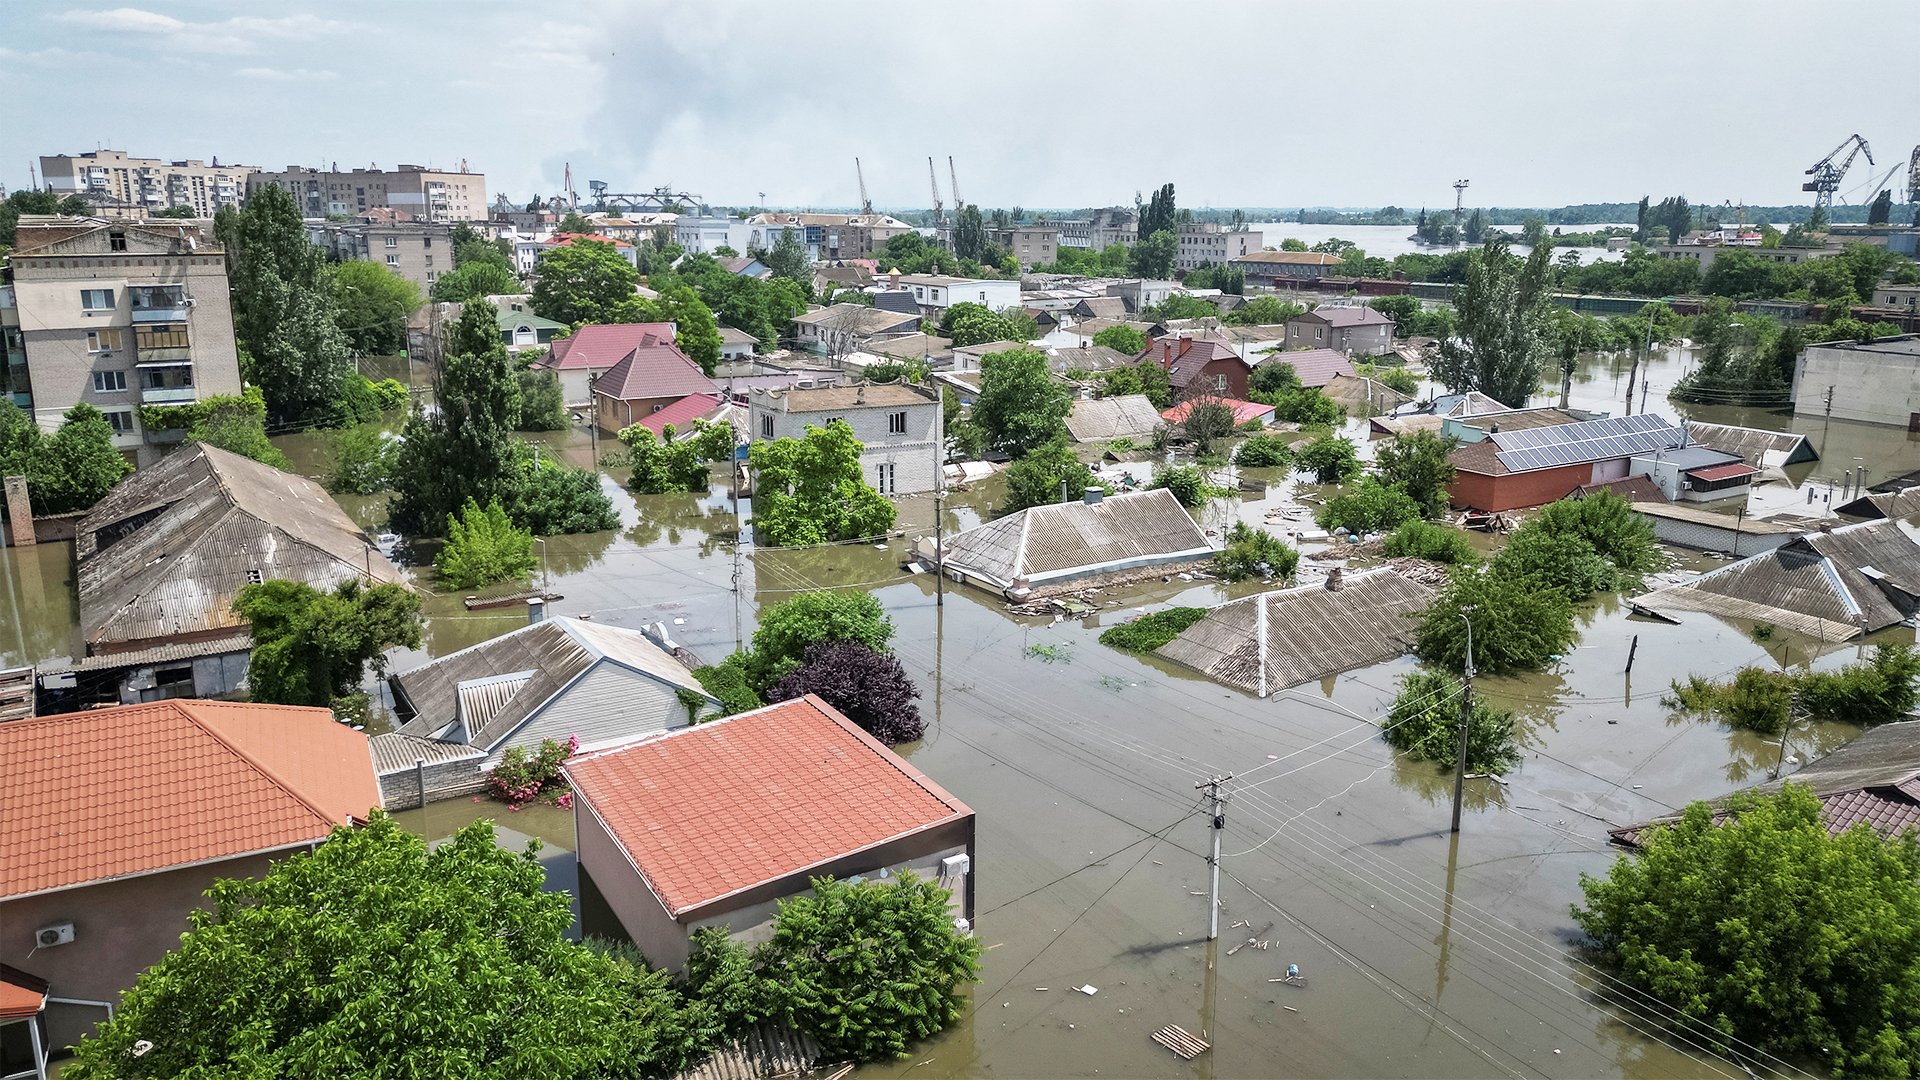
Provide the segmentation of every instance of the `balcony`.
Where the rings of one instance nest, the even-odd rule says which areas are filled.
[[[193,349],[189,346],[173,347],[159,347],[137,346],[137,364],[142,365],[164,362],[172,362],[191,363]]]
[[[150,405],[166,405],[189,404],[197,400],[195,386],[171,386],[143,387],[140,392],[142,403]]]
[[[133,323],[179,322],[188,319],[191,313],[190,306],[184,298],[177,302],[177,306],[165,307],[151,307],[133,306],[131,315]]]

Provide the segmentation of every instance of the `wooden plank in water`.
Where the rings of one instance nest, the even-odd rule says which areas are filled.
[[[1194,1036],[1176,1025],[1169,1025],[1152,1034],[1151,1038],[1186,1060],[1191,1060],[1210,1049],[1210,1044]]]

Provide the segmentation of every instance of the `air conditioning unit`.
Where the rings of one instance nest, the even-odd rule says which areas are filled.
[[[69,922],[56,924],[41,928],[36,931],[36,944],[38,948],[49,948],[70,943],[75,940],[75,926]]]
[[[941,862],[942,877],[954,877],[966,875],[970,870],[970,856],[966,854],[958,854],[944,858]]]

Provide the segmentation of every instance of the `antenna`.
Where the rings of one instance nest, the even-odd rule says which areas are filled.
[[[954,209],[957,213],[964,205],[957,183],[957,174],[954,168],[954,158],[949,155],[950,183]]]
[[[865,215],[873,215],[873,208],[867,193],[863,172],[861,168],[860,159],[856,156],[856,172],[858,180],[860,199],[861,213]]]

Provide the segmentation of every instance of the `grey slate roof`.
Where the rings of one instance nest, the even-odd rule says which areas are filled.
[[[1695,443],[1739,456],[1746,464],[1762,470],[1802,462],[1818,460],[1819,456],[1805,435],[1792,432],[1778,432],[1746,427],[1687,421],[1684,428]]]
[[[1435,591],[1385,566],[1345,576],[1338,591],[1316,584],[1259,594],[1222,604],[1158,650],[1158,654],[1194,669],[1223,684],[1262,697],[1294,685],[1390,659],[1409,651],[1416,626],[1412,616],[1429,606]]]
[[[1212,544],[1170,491],[1159,489],[1111,496],[1096,504],[1077,502],[1034,506],[945,539],[944,560],[948,566],[1008,588],[1023,579],[1035,585],[1116,569],[1201,557],[1212,553]]]
[[[277,578],[301,581],[325,590],[354,577],[404,585],[406,577],[366,541],[361,531],[322,487],[310,480],[198,442],[125,479],[79,521],[77,549],[82,632],[89,647],[246,627],[231,601],[250,582]]]
[[[489,751],[587,671],[600,663],[613,663],[672,686],[708,696],[691,671],[637,630],[556,616],[389,676],[396,694],[414,713],[398,731],[426,739],[455,724],[445,738]]]
[[[1136,394],[1097,399],[1074,400],[1071,412],[1064,422],[1074,441],[1091,442],[1149,435],[1163,423],[1159,412],[1145,395]]]

